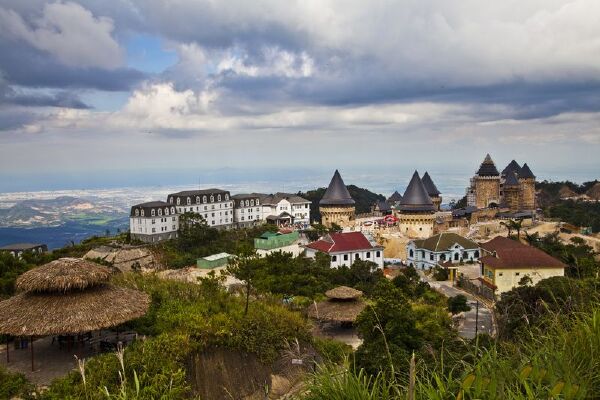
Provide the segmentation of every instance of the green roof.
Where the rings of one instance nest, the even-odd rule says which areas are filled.
[[[421,248],[436,252],[441,251],[449,250],[454,244],[458,244],[466,249],[475,249],[481,247],[475,242],[465,238],[455,233],[449,232],[444,232],[426,239],[418,240],[414,240],[415,246],[420,249]]]

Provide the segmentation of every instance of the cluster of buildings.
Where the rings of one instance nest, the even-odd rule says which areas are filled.
[[[130,232],[132,238],[149,243],[175,238],[179,229],[179,216],[187,212],[198,213],[204,220],[208,226],[223,229],[252,226],[266,222],[271,222],[281,226],[291,226],[306,227],[310,221],[310,201],[296,195],[287,193],[265,194],[256,193],[231,195],[229,191],[218,189],[197,190],[183,191],[167,195],[167,201],[156,201],[143,203],[132,206],[130,214]]]

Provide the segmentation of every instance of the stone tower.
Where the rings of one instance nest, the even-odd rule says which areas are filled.
[[[441,193],[437,188],[430,176],[426,171],[422,179],[422,182],[426,189],[428,194],[430,197],[437,211],[441,210],[440,209],[442,200]]]
[[[322,224],[329,228],[334,224],[341,226],[348,226],[355,218],[355,202],[348,191],[338,170],[336,170],[324,195],[319,204],[319,208]]]
[[[510,171],[506,173],[503,185],[503,205],[509,208],[511,212],[516,212],[520,210],[521,199],[520,192],[521,194],[520,185],[515,171]]]
[[[520,209],[528,211],[535,210],[536,208],[535,195],[535,177],[526,162],[521,169],[518,175],[518,179],[520,188]]]
[[[500,203],[500,174],[489,154],[487,154],[479,169],[473,179],[473,183],[475,196],[475,206],[478,208],[486,208],[492,206],[498,206]]]
[[[427,238],[433,235],[433,230],[435,207],[420,177],[417,171],[415,171],[408,185],[398,208],[399,212],[397,216],[399,219],[400,231],[404,234],[412,238]]]

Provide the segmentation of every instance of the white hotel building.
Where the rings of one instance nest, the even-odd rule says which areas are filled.
[[[178,213],[193,212],[200,214],[205,220],[208,226],[219,228],[229,228],[233,226],[234,222],[234,203],[228,190],[212,189],[184,191],[168,195],[168,204],[176,207]]]
[[[294,194],[282,193],[279,192],[271,195],[262,195],[261,201],[262,205],[263,219],[272,218],[270,219],[280,218],[278,219],[289,218],[293,224],[308,225],[310,224],[310,201]]]
[[[167,203],[160,201],[154,201],[135,205],[131,208],[130,217],[130,232],[132,239],[139,240],[148,243],[154,243],[164,240],[176,238],[179,225],[178,215],[175,207]]]
[[[231,196],[234,203],[234,220],[236,224],[236,227],[245,227],[254,226],[263,223],[264,221],[262,209],[261,195],[254,193],[252,194],[239,194]]]

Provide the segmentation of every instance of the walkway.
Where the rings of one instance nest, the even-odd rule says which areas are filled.
[[[467,297],[469,306],[472,307],[470,311],[464,313],[465,318],[462,324],[458,327],[459,335],[464,338],[471,339],[475,337],[476,333],[476,320],[478,326],[477,333],[486,333],[492,335],[495,333],[493,322],[492,312],[487,305],[480,301],[479,302],[478,317],[477,314],[477,299],[471,294],[460,289],[452,286],[452,282],[448,281],[435,281],[426,276],[422,271],[418,271],[422,280],[428,283],[434,289],[447,297],[452,297],[461,294]]]

